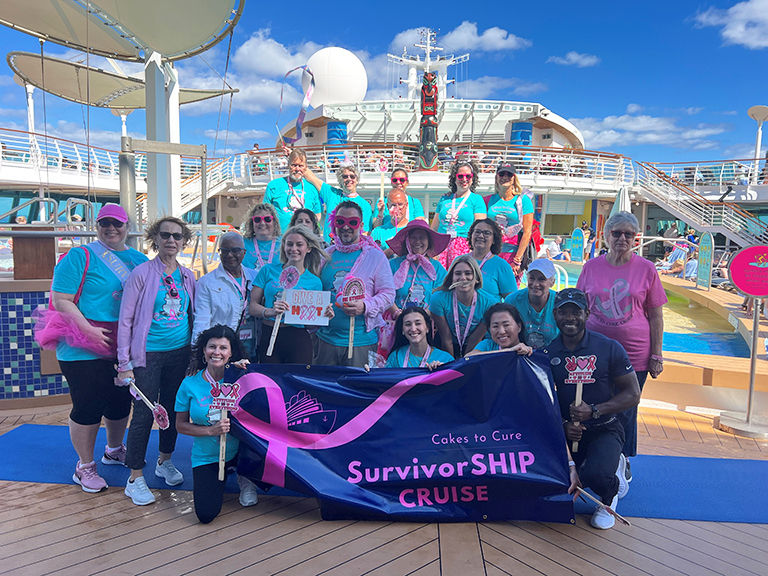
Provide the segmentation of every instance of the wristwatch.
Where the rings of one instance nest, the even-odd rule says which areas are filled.
[[[601,415],[599,410],[595,404],[590,404],[590,405],[592,412],[592,419],[595,420],[599,419]]]

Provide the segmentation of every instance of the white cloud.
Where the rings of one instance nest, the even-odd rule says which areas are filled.
[[[437,45],[448,51],[457,51],[468,50],[474,52],[490,52],[522,49],[530,46],[532,42],[499,27],[491,27],[479,34],[477,23],[464,21],[452,31],[437,36]],[[412,45],[420,41],[420,28],[411,28],[398,33],[390,44],[391,50],[397,54],[401,53],[404,47],[411,53],[415,53]]]
[[[604,118],[574,118],[568,119],[576,125],[583,134],[587,147],[593,149],[605,149],[617,146],[640,145],[654,145],[697,150],[716,148],[718,143],[708,138],[725,132],[726,128],[721,125],[701,124],[691,127],[678,125],[676,119],[667,117],[656,117],[648,115],[636,115],[624,114],[619,116],[608,116]]]
[[[642,111],[644,107],[640,105],[635,103],[631,103],[627,105],[626,110],[627,114],[636,114]]]
[[[688,107],[682,110],[688,115],[695,115],[699,113],[703,110],[703,107]]]
[[[495,95],[512,93],[518,96],[525,96],[546,91],[547,87],[544,83],[538,82],[528,82],[515,78],[506,78],[491,76],[484,76],[477,78],[464,81],[457,84],[456,89],[457,93],[461,98],[478,99],[485,99]]]
[[[596,66],[601,60],[595,55],[581,53],[574,51],[568,51],[565,57],[557,56],[552,56],[548,58],[547,63],[552,63],[569,66],[575,66],[580,68]]]
[[[254,34],[240,46],[236,49],[232,62],[240,72],[248,72],[267,77],[282,77],[290,70],[305,63],[312,54],[322,47],[314,42],[306,42],[289,48],[270,37],[270,29],[261,29]]]
[[[710,8],[696,15],[695,20],[700,27],[719,27],[721,36],[726,44],[732,44],[741,45],[750,49],[760,49],[768,47],[768,0],[750,0],[738,3],[727,9]]]
[[[115,130],[108,130],[91,127],[89,134],[89,142],[91,146],[105,148],[109,150],[118,151],[120,147],[121,131],[119,118],[115,118]],[[81,143],[86,143],[86,135],[83,125],[79,123],[61,120],[52,125],[49,125],[48,134],[52,136],[66,139]],[[140,139],[146,139],[145,134],[128,130],[128,135],[133,138]]]

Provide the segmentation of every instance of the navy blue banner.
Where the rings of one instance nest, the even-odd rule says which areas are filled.
[[[567,492],[569,477],[561,419],[552,389],[546,356],[538,352],[529,360],[510,353],[496,353],[455,361],[429,373],[424,369],[380,369],[369,372],[351,368],[287,365],[253,365],[250,372],[239,377],[240,409],[233,415],[233,432],[241,441],[238,471],[257,482],[280,486],[319,499],[323,519],[387,519],[403,521],[449,521],[528,520],[567,522],[573,521],[573,503]]]

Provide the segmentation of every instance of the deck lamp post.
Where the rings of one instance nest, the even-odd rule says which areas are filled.
[[[768,120],[768,106],[762,105],[756,105],[748,108],[748,115],[758,123],[754,157],[754,164],[752,180],[752,184],[758,184],[759,174],[759,166],[761,149],[762,129],[762,125],[764,121]]]

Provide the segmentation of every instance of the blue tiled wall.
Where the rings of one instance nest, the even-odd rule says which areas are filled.
[[[32,329],[33,325],[31,314],[40,304],[47,305],[49,292],[11,292],[0,294],[0,399],[30,398],[68,393],[68,387],[62,375],[41,375],[39,371],[40,361],[40,348],[34,341]]]

